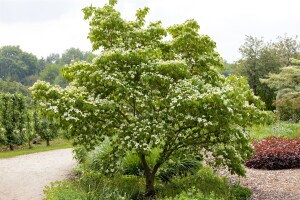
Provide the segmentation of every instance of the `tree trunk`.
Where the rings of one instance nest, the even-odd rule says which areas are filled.
[[[48,138],[46,141],[46,146],[50,146],[50,140]]]
[[[153,173],[145,173],[146,179],[146,191],[145,196],[148,200],[148,198],[151,199],[155,199],[156,194],[154,186],[154,182],[155,174]]]
[[[14,149],[14,148],[13,144],[9,144],[9,147],[12,152]]]
[[[146,160],[146,158],[144,154],[143,154],[139,156],[141,157],[140,158],[144,168],[146,181],[146,189],[145,196],[144,194],[145,199],[156,199],[156,194],[154,185],[155,175],[160,165],[161,164],[157,164],[152,168],[154,169],[150,169],[150,168]]]

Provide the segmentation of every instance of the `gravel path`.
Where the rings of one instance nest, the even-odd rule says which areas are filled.
[[[300,200],[300,169],[275,170],[267,170],[247,169],[247,177],[242,179],[241,182],[243,185],[248,187],[252,189],[253,193],[251,200]]]
[[[75,166],[76,162],[72,158],[72,149],[64,149],[58,150],[44,152],[21,156],[16,157],[7,159],[0,159],[0,200],[43,200],[43,192],[44,186],[48,185],[52,182],[57,180],[61,180],[67,177],[70,173],[71,169]]]
[[[252,196],[251,196],[250,200],[300,200],[300,169],[271,170],[262,170],[246,168],[247,173],[245,178],[240,178],[235,175],[231,175],[227,170],[221,169],[217,172],[222,176],[227,176],[232,183],[237,182],[246,187],[251,188],[252,192]]]

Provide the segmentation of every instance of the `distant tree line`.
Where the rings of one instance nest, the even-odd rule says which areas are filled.
[[[267,109],[272,110],[277,109],[277,111],[281,111],[281,119],[295,119],[296,121],[295,115],[286,114],[283,110],[295,113],[295,109],[290,107],[289,108],[279,109],[278,105],[287,105],[285,101],[281,102],[281,93],[290,87],[299,88],[300,77],[296,75],[297,73],[295,68],[299,68],[295,62],[300,59],[300,43],[297,36],[295,37],[290,37],[286,35],[282,37],[278,37],[276,41],[265,42],[263,38],[259,38],[251,36],[246,36],[245,41],[239,49],[242,57],[234,63],[229,63],[225,61],[224,65],[225,69],[224,74],[227,75],[232,74],[241,75],[247,77],[248,83],[256,95],[260,97],[265,103]],[[286,74],[289,73],[295,77],[292,83],[287,80]],[[273,80],[275,75],[277,77],[276,84]],[[294,102],[293,105],[298,105],[300,102]],[[290,69],[292,66],[293,70]]]
[[[53,84],[64,86],[68,83],[63,79],[61,75],[61,68],[66,65],[71,63],[73,61],[84,61],[91,62],[95,55],[90,52],[84,52],[77,48],[71,48],[66,50],[62,55],[54,53],[51,54],[45,58],[41,58],[39,59],[34,55],[21,50],[19,46],[4,46],[0,48],[0,78],[1,92],[7,92],[14,93],[16,90],[24,94],[27,93],[22,86],[17,83],[19,83],[25,86],[30,86],[39,79],[49,82]]]
[[[10,150],[14,150],[15,145],[21,145],[26,144],[30,147],[34,138],[39,137],[44,140],[45,140],[47,145],[50,145],[50,141],[59,135],[60,130],[58,127],[59,119],[54,118],[51,112],[41,109],[39,104],[36,103],[34,99],[32,99],[28,88],[35,82],[38,80],[43,80],[52,84],[56,84],[65,87],[68,83],[61,75],[61,70],[64,66],[69,64],[73,61],[84,61],[91,62],[95,56],[92,52],[84,52],[76,48],[67,49],[62,55],[58,54],[51,54],[45,58],[38,59],[35,55],[25,52],[18,46],[4,46],[0,48],[0,147],[4,145],[9,147]]]

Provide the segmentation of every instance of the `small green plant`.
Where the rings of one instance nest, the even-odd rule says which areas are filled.
[[[76,146],[74,146],[73,151],[74,158],[76,159],[79,164],[84,163],[86,159],[88,152],[85,147],[78,145]]]
[[[165,200],[226,200],[223,198],[219,198],[214,195],[214,193],[208,194],[210,195],[205,195],[194,187],[188,190],[189,191],[184,191],[178,195],[174,196],[176,197],[162,198]]]
[[[173,177],[180,176],[185,176],[189,174],[193,174],[197,172],[202,166],[201,162],[198,160],[191,158],[186,158],[184,159],[180,159],[170,160],[164,165],[160,171],[159,170],[158,176],[161,180],[165,182],[169,182],[171,181]]]
[[[46,196],[45,200],[87,200],[86,195],[86,194],[77,187],[75,183],[70,182],[66,181],[58,181],[57,182],[53,182],[50,186],[46,186],[44,190],[44,192]]]

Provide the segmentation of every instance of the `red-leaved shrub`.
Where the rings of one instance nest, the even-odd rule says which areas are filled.
[[[255,153],[253,157],[244,164],[248,167],[259,169],[281,169],[300,168],[300,138],[294,139],[279,138],[273,137],[269,137],[259,141],[255,141],[253,142]]]

